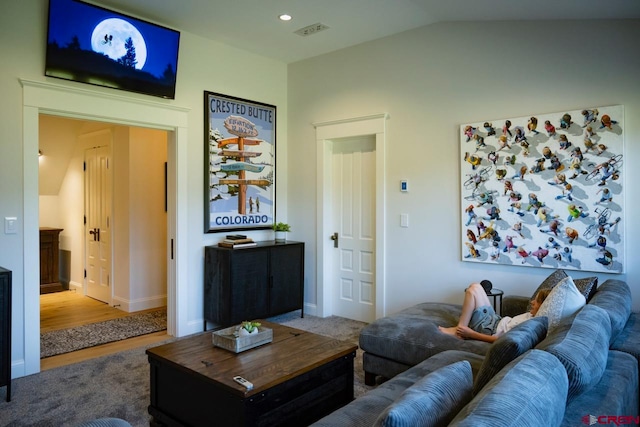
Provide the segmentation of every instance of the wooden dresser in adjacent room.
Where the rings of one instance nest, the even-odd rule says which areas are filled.
[[[64,286],[60,283],[59,272],[59,234],[64,229],[47,227],[40,227],[40,294],[62,291]]]

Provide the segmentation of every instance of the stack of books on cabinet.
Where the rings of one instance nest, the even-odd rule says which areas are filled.
[[[218,243],[218,246],[228,248],[235,249],[256,246],[256,242],[249,238],[245,235],[227,235],[225,239],[222,242]]]

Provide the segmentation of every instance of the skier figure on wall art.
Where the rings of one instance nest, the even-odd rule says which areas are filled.
[[[562,134],[563,135],[560,135],[558,140],[560,145],[560,150],[565,150],[569,148],[572,144],[571,143],[568,139],[566,135]]]
[[[466,142],[469,142],[473,137],[475,133],[476,130],[477,129],[469,125],[465,127],[465,134],[467,138]]]
[[[511,145],[509,143],[509,137],[508,139],[506,135],[501,135],[498,140],[498,142],[500,146],[498,150],[499,151],[500,151],[505,148],[511,149]]]
[[[584,212],[584,208],[576,206],[575,204],[570,204],[567,208],[569,212],[569,216],[567,218],[567,222],[570,222],[574,220],[574,219],[585,218],[589,215],[587,212]]]
[[[592,126],[587,126],[585,130],[584,135],[585,139],[588,138],[594,140],[596,140],[598,137],[596,133],[593,129]]]
[[[505,235],[505,246],[503,250],[503,252],[511,253],[511,249],[515,249],[515,245],[513,241],[514,236],[511,236],[507,235],[506,237]]]
[[[546,120],[545,123],[544,127],[549,137],[554,137],[556,134],[556,129],[554,125],[548,120]]]
[[[514,142],[518,144],[526,143],[527,141],[524,130],[522,127],[519,126],[515,128],[515,135]]]
[[[599,113],[597,109],[585,109],[580,113],[583,115],[584,121],[583,128],[594,122],[596,120]]]
[[[488,122],[484,122],[483,126],[486,132],[487,132],[487,136],[492,136],[496,134],[495,127],[493,127],[492,123]]]
[[[614,120],[612,120],[610,116],[605,114],[601,118],[601,125],[599,129],[609,128],[607,129],[612,130],[612,125],[617,124],[618,122]]]
[[[563,129],[567,129],[571,126],[572,122],[573,124],[571,115],[567,113],[566,113],[561,117],[560,122],[560,128]]]
[[[568,240],[569,245],[570,244],[574,244],[572,243],[579,238],[579,232],[575,229],[570,227],[566,227],[565,230],[565,234]]]
[[[503,126],[502,131],[502,136],[504,136],[509,135],[508,139],[510,140],[513,136],[511,132],[510,128],[512,124],[510,120],[506,120]]]
[[[540,229],[541,232],[546,233],[552,233],[556,236],[558,236],[558,234],[560,227],[560,223],[557,219],[553,219],[549,224],[548,228],[546,229]]]
[[[524,264],[526,262],[526,258],[532,253],[525,250],[524,246],[519,246],[517,249],[517,251],[518,255],[522,258],[522,262],[520,263]]]
[[[527,126],[529,131],[537,135],[539,133],[537,130],[538,120],[537,118],[532,116],[529,120]]]
[[[535,251],[530,254],[534,256],[535,256],[542,265],[544,262],[544,258],[550,253],[547,249],[540,247]]]
[[[499,156],[495,151],[491,151],[487,156],[487,158],[494,166],[496,165],[499,158]]]

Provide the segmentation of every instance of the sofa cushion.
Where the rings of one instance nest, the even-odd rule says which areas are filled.
[[[563,279],[554,287],[540,307],[536,315],[538,317],[548,317],[548,334],[552,331],[562,319],[572,315],[585,305],[586,301],[585,297],[579,292],[570,276],[568,276]]]
[[[473,380],[471,366],[468,361],[460,361],[441,368],[429,374],[404,391],[398,399],[381,413],[374,425],[384,427],[392,427],[419,426],[425,427],[445,425],[450,422],[457,413],[471,400]]]
[[[608,352],[608,356],[606,368],[600,380],[590,391],[579,396],[567,404],[562,426],[572,427],[581,425],[581,421],[586,414],[597,416],[607,415],[630,416],[635,417],[627,423],[623,422],[617,423],[612,421],[608,424],[612,427],[616,425],[637,425],[635,418],[638,414],[638,398],[639,394],[638,377],[638,361],[629,354],[613,350]]]
[[[617,350],[628,353],[635,357],[640,362],[640,313],[631,312],[629,318],[623,330],[612,343],[610,347],[613,350]]]
[[[584,307],[574,316],[564,319],[536,348],[550,353],[557,357],[566,369],[569,381],[568,400],[572,400],[595,385],[600,379],[605,369],[609,350],[609,342],[611,331],[610,322],[606,312],[600,308],[589,304]]]
[[[497,339],[490,348],[486,355],[479,371],[475,379],[473,392],[475,396],[486,384],[491,379],[505,366],[512,361],[537,345],[546,337],[547,331],[547,317],[535,317],[518,325]]]
[[[474,374],[478,371],[483,360],[482,356],[472,353],[453,350],[449,350],[437,354],[410,368],[376,387],[357,399],[330,414],[313,424],[314,427],[334,427],[339,426],[362,427],[370,427],[384,410],[400,397],[404,391],[429,374],[441,368],[463,360],[468,361]]]
[[[488,426],[551,427],[560,425],[565,409],[568,383],[566,371],[557,358],[546,352],[533,349],[510,363],[493,378],[487,384],[473,400],[460,411],[449,426],[466,427]]]
[[[631,310],[631,302],[632,298],[630,289],[626,282],[620,280],[608,279],[601,285],[596,293],[591,300],[589,304],[598,306],[606,311],[609,316],[611,323],[611,344],[624,328],[628,320]]]
[[[399,312],[376,320],[363,328],[359,337],[359,345],[362,350],[409,366],[413,366],[439,352],[452,349],[472,352],[477,354],[484,355],[490,346],[488,343],[476,340],[463,340],[439,331],[438,326],[451,326],[456,325],[461,313],[461,305],[441,303],[421,303],[403,310]]]

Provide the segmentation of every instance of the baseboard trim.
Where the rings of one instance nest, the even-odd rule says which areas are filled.
[[[318,317],[317,316],[317,305],[315,304],[305,303],[304,306],[304,314],[307,314]]]
[[[114,297],[112,301],[112,305],[117,308],[126,312],[134,312],[156,308],[163,307],[167,306],[167,299],[166,295],[161,295],[163,296],[159,296],[132,301],[117,297]]]

